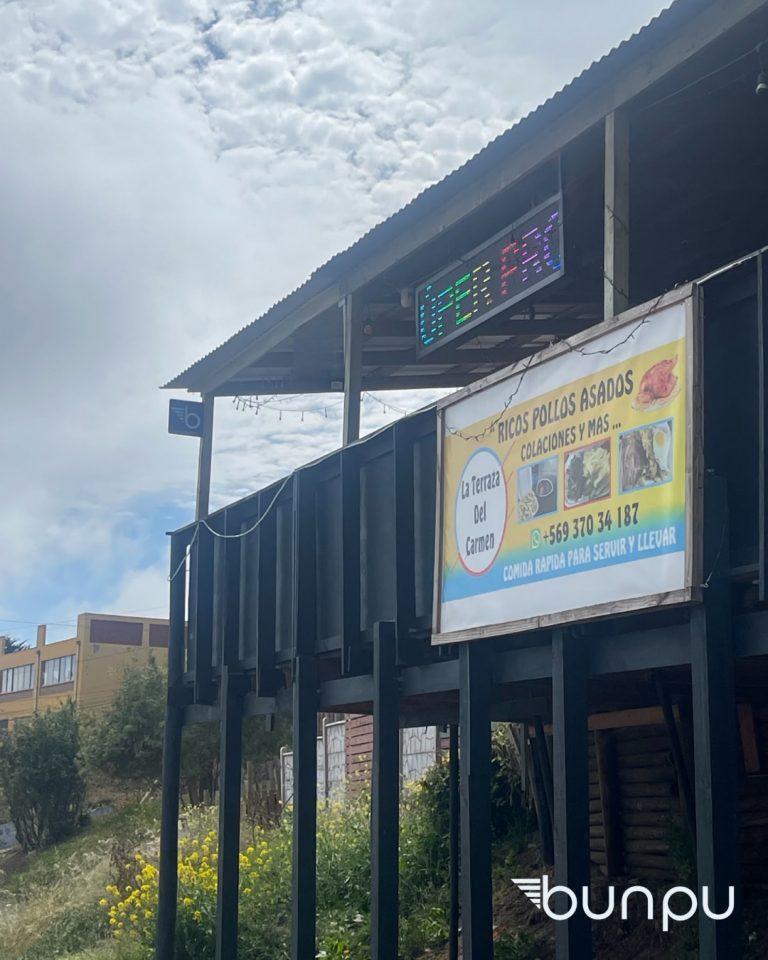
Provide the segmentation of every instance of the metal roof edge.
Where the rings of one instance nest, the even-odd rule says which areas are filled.
[[[491,141],[459,167],[422,191],[397,211],[364,233],[350,246],[335,255],[311,273],[308,279],[221,344],[163,385],[163,389],[186,389],[192,392],[200,391],[202,383],[214,378],[216,369],[230,362],[242,348],[271,329],[294,309],[303,305],[313,296],[337,283],[340,277],[364,261],[409,226],[410,221],[421,219],[435,205],[444,204],[462,192],[470,182],[493,171],[501,159],[508,159],[510,150],[515,151],[530,141],[595,89],[604,86],[612,76],[665,40],[663,31],[679,29],[703,11],[720,7],[719,0],[674,0],[671,4],[633,34],[590,65],[545,101]],[[742,14],[733,21],[733,25],[765,5],[766,0],[742,0]]]

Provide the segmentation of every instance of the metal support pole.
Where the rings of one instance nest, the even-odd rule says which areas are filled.
[[[606,319],[617,315],[627,308],[629,301],[629,171],[629,127],[627,110],[622,109],[605,116],[605,189],[604,212],[604,315]]]
[[[399,717],[399,682],[396,664],[395,623],[383,622],[375,624],[374,637],[373,691],[373,753],[371,831],[371,960],[397,960],[399,898],[398,887],[399,855],[399,750],[400,740]]]
[[[202,433],[200,438],[196,506],[196,511],[195,515],[197,520],[208,515],[209,509],[212,457],[214,409],[214,395],[206,395],[202,397],[203,407],[203,416]]]
[[[216,960],[236,960],[238,918],[240,818],[242,746],[242,713],[246,679],[241,675],[231,673],[229,666],[225,664],[221,672],[220,724],[220,777],[218,875],[216,935]]]
[[[458,960],[459,926],[459,845],[460,841],[459,826],[460,805],[459,790],[459,745],[458,726],[454,723],[449,726],[449,895],[450,899],[449,924],[448,960]]]
[[[310,654],[298,654],[294,660],[293,697],[293,769],[294,785],[293,798],[292,903],[291,960],[316,960],[316,832],[317,810],[317,740],[316,736],[317,688],[316,663]]]
[[[546,779],[548,775],[542,769],[542,752],[537,742],[532,744],[534,799],[538,821],[542,858],[545,863],[550,865],[554,863],[553,823],[551,806],[548,800],[545,784]]]
[[[590,886],[589,825],[588,727],[587,659],[583,640],[559,629],[554,631],[552,644],[553,742],[555,882],[579,893],[584,886]],[[555,931],[557,960],[583,960],[592,956],[591,921],[580,908],[569,919],[558,922]],[[556,902],[555,909],[562,912],[563,905]]]
[[[178,825],[182,730],[184,709],[181,686],[184,668],[185,603],[186,581],[184,570],[186,542],[177,536],[171,539],[170,576],[170,618],[168,660],[168,687],[162,765],[161,825],[159,859],[159,882],[156,939],[156,960],[173,960],[175,951],[175,934],[177,905]]]
[[[735,695],[735,668],[733,648],[731,593],[727,575],[729,563],[727,506],[725,483],[708,475],[705,489],[704,558],[705,585],[703,605],[693,609],[691,621],[691,653],[698,883],[700,891],[708,887],[710,912],[724,913],[729,906],[729,887],[734,887],[734,910],[728,918],[714,920],[699,909],[699,957],[703,960],[736,960],[741,956],[740,840],[739,836],[737,715]]]
[[[551,759],[542,717],[538,715],[534,719],[534,727],[536,735],[535,742],[535,748],[540,766],[543,786],[551,823],[554,816],[553,776]]]
[[[362,358],[362,320],[359,307],[359,294],[350,294],[344,296],[340,303],[342,315],[344,351],[344,397],[343,420],[343,446],[359,439],[360,424]]]
[[[475,641],[461,646],[459,665],[460,732],[461,870],[460,880],[463,950],[464,960],[487,960],[493,955],[492,932],[491,821],[490,794],[491,758],[491,681],[489,653],[485,644]]]
[[[768,598],[768,258],[761,253],[756,258],[757,307],[758,381],[758,446],[759,456],[758,469],[759,473],[758,492],[758,558],[759,562],[758,583],[758,600],[764,604]]]

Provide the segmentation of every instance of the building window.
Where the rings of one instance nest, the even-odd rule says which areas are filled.
[[[0,671],[0,694],[4,694],[22,691],[31,690],[34,685],[35,668],[34,664],[29,664]]]
[[[43,665],[42,686],[49,686],[72,682],[74,675],[74,655],[70,655],[50,660],[44,661]]]

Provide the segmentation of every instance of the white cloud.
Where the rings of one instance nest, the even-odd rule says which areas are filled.
[[[301,282],[315,267],[465,158],[655,12],[658,2],[557,4],[555,11],[516,2],[323,0],[214,3],[207,0],[40,0],[0,5],[0,124],[4,142],[0,181],[0,405],[0,609],[12,616],[18,599],[76,614],[79,603],[140,607],[162,593],[160,556],[151,555],[153,509],[191,502],[196,444],[165,435],[167,397],[155,388]],[[339,443],[337,420],[266,413],[256,420],[223,408],[218,423],[214,497],[219,504],[251,490]],[[80,585],[54,591],[62,564]],[[91,589],[106,562],[113,580]]]

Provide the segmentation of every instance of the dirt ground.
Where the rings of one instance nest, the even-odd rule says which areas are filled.
[[[645,900],[639,896],[630,900],[629,918],[625,921],[620,920],[620,891],[634,882],[628,879],[617,885],[616,900],[617,906],[612,916],[603,921],[593,921],[593,960],[698,960],[696,920],[673,924],[669,933],[663,933],[661,921],[661,905],[663,894],[670,884],[663,884],[655,891],[656,917],[651,921],[647,920]],[[554,960],[555,924],[512,884],[502,887],[497,878],[494,912],[495,937],[504,939],[505,935],[524,934],[534,942],[531,951],[521,950],[519,960]],[[768,891],[749,891],[745,893],[744,916],[744,960],[768,960]],[[524,855],[517,862],[518,876],[541,876],[542,868],[536,854]],[[605,880],[598,875],[594,878],[592,908],[596,912],[606,908]],[[447,950],[431,952],[424,960],[447,960]]]

